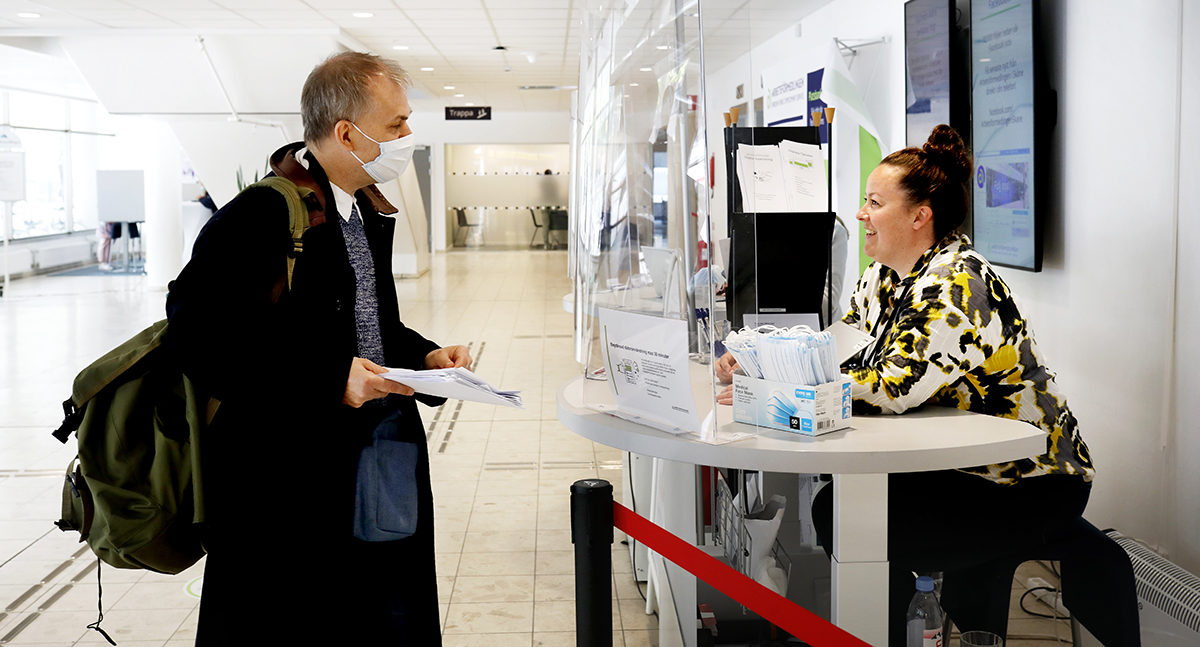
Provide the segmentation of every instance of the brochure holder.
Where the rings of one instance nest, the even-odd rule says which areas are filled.
[[[738,145],[775,145],[784,140],[821,146],[821,127],[733,127],[724,129],[726,175],[728,179],[727,202],[728,224],[731,240],[729,286],[727,295],[729,319],[734,330],[743,327],[746,313],[764,316],[818,313],[820,327],[828,326],[835,317],[832,295],[826,293],[825,284],[832,281],[832,244],[836,215],[832,208],[832,189],[828,191],[828,209],[824,212],[790,212],[752,213],[743,211],[741,186],[736,159]],[[829,154],[826,168],[831,170],[833,161]],[[827,183],[833,174],[827,171]]]

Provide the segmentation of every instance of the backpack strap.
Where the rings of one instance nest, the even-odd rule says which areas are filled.
[[[303,235],[309,226],[309,208],[304,196],[314,195],[312,190],[299,187],[289,179],[277,176],[270,176],[249,186],[247,190],[254,188],[268,188],[278,191],[285,199],[288,209],[292,242],[292,247],[287,256],[287,275],[276,286],[272,294],[272,302],[277,301],[283,291],[291,289],[292,276],[296,259],[303,251]]]
[[[284,146],[271,155],[269,162],[269,167],[275,175],[290,180],[299,188],[308,208],[308,218],[310,228],[325,222],[327,199],[321,186],[312,175],[294,156],[304,145],[302,141]],[[305,189],[311,192],[306,194]]]

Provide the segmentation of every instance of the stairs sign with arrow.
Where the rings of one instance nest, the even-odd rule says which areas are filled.
[[[491,106],[478,106],[476,107],[445,107],[445,120],[491,120]]]

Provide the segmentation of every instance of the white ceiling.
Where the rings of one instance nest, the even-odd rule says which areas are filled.
[[[307,39],[321,41],[334,52],[337,46],[364,49],[397,59],[413,74],[417,87],[412,98],[436,105],[488,105],[510,111],[568,111],[571,87],[578,84],[581,27],[586,7],[601,5],[601,0],[0,0],[0,41],[33,37],[64,37],[93,40],[112,38],[126,46],[138,42],[142,57],[166,57],[168,53],[152,44],[173,35],[180,43],[204,34],[206,40],[239,38],[268,40]],[[703,0],[707,63],[713,70],[793,24],[830,0]],[[653,34],[663,12],[646,10],[645,6],[673,6],[662,1],[613,0],[644,13],[634,31]],[[262,66],[266,61],[250,57],[220,65],[224,76],[233,65]],[[560,86],[559,90],[521,90],[519,86]],[[157,61],[147,68],[160,73],[170,62]],[[278,58],[286,61],[290,53],[281,46]],[[695,8],[695,0],[681,0],[680,5]],[[22,18],[21,13],[39,13],[39,18]],[[370,13],[371,17],[356,17],[355,13]]]
[[[577,85],[579,64],[579,13],[573,0],[0,0],[0,36],[77,34],[82,31],[112,32],[115,36],[126,30],[167,33],[185,31],[232,35],[241,30],[294,32],[297,38],[304,38],[304,30],[338,30],[371,51],[395,58],[412,73],[422,94],[450,105],[472,103],[522,111],[568,110],[570,90],[519,91],[521,85]],[[20,18],[17,13],[38,13],[40,18]],[[373,14],[368,19],[353,16],[361,12]],[[393,50],[394,45],[407,46],[408,50]],[[503,44],[509,51],[492,50]]]

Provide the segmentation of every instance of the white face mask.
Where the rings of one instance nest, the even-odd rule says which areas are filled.
[[[351,150],[351,154],[361,163],[364,170],[378,183],[385,183],[396,179],[406,170],[416,144],[413,133],[391,141],[379,142],[367,135],[356,125],[352,124],[364,137],[379,145],[380,154],[372,161],[363,163],[361,159]]]

